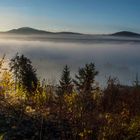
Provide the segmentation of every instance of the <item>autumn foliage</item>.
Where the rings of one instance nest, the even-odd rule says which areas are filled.
[[[70,72],[70,68],[66,65],[62,73],[62,76],[58,85],[49,85],[45,80],[41,81],[37,78],[36,72],[32,65],[31,61],[21,54],[16,60],[12,59],[10,63],[12,67],[11,72],[7,69],[3,69],[2,65],[4,62],[4,57],[0,62],[0,70],[1,74],[0,83],[0,138],[3,140],[69,140],[140,140],[140,87],[138,83],[131,86],[124,86],[119,84],[117,78],[108,78],[107,84],[106,88],[102,89],[99,86],[95,81],[95,77],[99,74],[93,63],[87,64],[81,68],[79,70],[74,79],[71,78]],[[25,69],[26,66],[31,69]],[[24,65],[22,62],[24,59]],[[31,78],[30,82],[28,78]]]

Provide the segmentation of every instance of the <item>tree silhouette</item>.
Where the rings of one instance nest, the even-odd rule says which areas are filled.
[[[86,64],[85,67],[79,69],[78,75],[75,76],[76,80],[74,80],[74,82],[77,88],[80,92],[86,92],[84,91],[89,92],[91,92],[94,88],[95,77],[98,73],[99,72],[95,70],[95,65],[92,63],[88,64]]]
[[[67,93],[71,93],[72,91],[72,80],[70,76],[70,70],[68,66],[66,65],[63,70],[61,78],[62,79],[58,82],[60,82],[60,84],[59,88],[62,94]]]
[[[94,103],[93,98],[93,94],[96,93],[92,91],[95,91],[97,87],[95,85],[95,77],[98,73],[99,72],[95,70],[95,65],[92,63],[89,64],[87,64],[84,66],[86,67],[80,68],[78,74],[74,77],[76,77],[76,81],[75,79],[74,82],[76,86],[78,91],[79,91],[80,95],[79,97],[81,106],[82,110],[81,113],[84,114],[88,111],[91,111],[92,112],[95,106]]]
[[[29,93],[35,90],[37,86],[37,82],[38,82],[36,74],[36,70],[33,68],[32,63],[30,60],[31,59],[29,59],[23,55],[21,55],[21,56],[17,53],[15,57],[11,59],[10,64],[10,71],[12,71],[15,77],[16,86],[17,84],[20,88],[22,86],[24,90],[25,90]]]

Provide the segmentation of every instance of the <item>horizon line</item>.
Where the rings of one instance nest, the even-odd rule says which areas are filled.
[[[37,28],[28,26],[21,26],[23,27],[11,28],[12,29],[1,31],[0,29],[0,33],[4,33],[14,30],[22,29],[23,28],[27,28],[36,30],[41,31],[53,33],[64,33],[62,32],[67,33],[65,32],[71,33],[84,34],[87,35],[85,34],[90,35],[108,35],[120,32],[130,32],[138,34],[140,34],[139,32],[132,31],[128,30],[121,30],[107,33],[89,33],[74,31],[65,30],[57,31],[53,31],[42,29]]]

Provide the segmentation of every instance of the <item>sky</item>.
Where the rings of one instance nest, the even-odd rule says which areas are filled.
[[[140,33],[140,0],[0,0],[0,31],[6,31],[15,28],[26,27],[30,27],[45,30],[57,32],[58,31],[69,31],[85,33],[98,34],[110,33],[123,30],[132,31]]]

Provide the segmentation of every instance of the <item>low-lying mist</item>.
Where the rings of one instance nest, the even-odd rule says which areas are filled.
[[[38,76],[41,78],[45,78],[50,81],[57,82],[60,77],[62,69],[63,69],[64,65],[68,64],[71,68],[72,76],[77,72],[79,67],[83,66],[86,63],[94,62],[99,73],[98,77],[95,79],[103,86],[109,76],[117,76],[120,80],[121,83],[126,84],[132,84],[135,78],[136,73],[140,73],[140,42],[138,41],[118,41],[100,41],[102,42],[93,41],[89,43],[87,41],[80,43],[81,42],[70,41],[66,42],[62,40],[58,41],[52,40],[54,41],[38,41],[37,39],[33,39],[29,41],[25,40],[11,39],[0,39],[0,52],[1,58],[5,52],[7,61],[14,56],[17,52],[26,56],[31,59],[35,68],[37,69]]]

